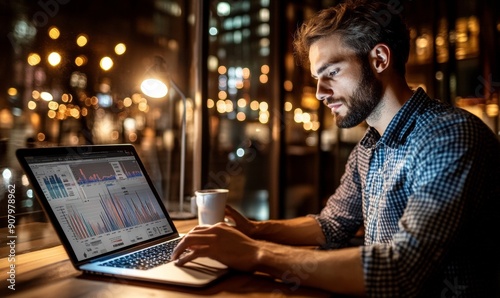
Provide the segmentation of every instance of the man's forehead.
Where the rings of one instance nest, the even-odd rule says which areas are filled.
[[[342,39],[338,34],[334,34],[320,39],[311,44],[309,51],[309,58],[311,73],[314,75],[319,68],[326,64],[330,64],[338,62],[351,60],[356,59],[356,52],[345,44]]]

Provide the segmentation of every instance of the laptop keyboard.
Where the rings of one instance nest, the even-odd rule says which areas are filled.
[[[104,266],[120,268],[135,269],[145,270],[153,268],[171,261],[171,255],[173,251],[180,239],[177,239],[143,250],[115,259],[109,261],[100,265]]]

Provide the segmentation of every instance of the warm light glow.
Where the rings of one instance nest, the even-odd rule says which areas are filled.
[[[218,65],[219,62],[217,57],[212,55],[209,55],[207,61],[208,70],[211,71],[215,71],[217,69]]]
[[[77,45],[81,47],[85,46],[88,42],[88,38],[85,34],[81,34],[77,37],[76,41]]]
[[[36,90],[34,90],[33,89],[32,94],[33,99],[37,100],[40,99],[40,92]]]
[[[499,108],[498,104],[487,104],[485,110],[488,117],[497,117],[499,114]]]
[[[317,121],[313,121],[315,122],[312,122],[312,129],[313,131],[317,131],[319,129],[320,125],[321,124]]]
[[[143,93],[148,96],[154,98],[161,98],[166,96],[168,92],[168,88],[165,83],[161,82],[160,80],[154,79],[146,79],[141,83],[141,87],[140,87]]]
[[[302,122],[302,118],[303,114],[294,114],[294,120],[296,123],[300,123]]]
[[[123,99],[123,105],[126,107],[130,107],[132,104],[132,99],[129,97],[127,97]]]
[[[441,81],[444,79],[444,73],[441,71],[437,71],[435,75],[436,80]]]
[[[292,110],[293,107],[292,103],[287,101],[288,102],[285,102],[284,106],[284,110],[288,112]]]
[[[54,101],[50,101],[48,104],[48,108],[51,110],[57,110],[59,106],[59,104],[58,103]]]
[[[225,74],[227,72],[227,68],[224,66],[219,66],[218,69],[218,73],[221,74]]]
[[[226,105],[225,109],[227,113],[228,111],[228,113],[233,111],[234,109],[233,104],[231,100],[227,99],[226,101],[225,99],[225,107]]]
[[[40,98],[44,100],[45,101],[49,101],[53,100],[53,97],[51,93],[47,92],[41,92],[40,94]]]
[[[32,110],[36,109],[36,102],[32,101],[29,101],[28,103],[28,107],[31,111]]]
[[[248,79],[250,76],[250,69],[248,68],[243,68],[242,71],[242,75],[244,79]]]
[[[136,120],[132,118],[126,118],[123,123],[123,125],[126,131],[135,131],[136,127]]]
[[[250,104],[250,108],[255,111],[259,109],[259,102],[255,100],[253,100]]]
[[[45,134],[41,133],[38,133],[37,136],[38,141],[44,141],[45,139]]]
[[[237,89],[241,89],[245,86],[244,85],[243,81],[240,80],[235,83],[235,86]]]
[[[17,89],[13,87],[9,88],[8,88],[7,92],[9,96],[13,96],[12,97],[17,95],[18,93]]]
[[[86,64],[87,62],[87,57],[83,55],[79,55],[79,56],[75,58],[75,65],[80,66],[82,66]]]
[[[259,105],[259,109],[262,111],[267,111],[268,109],[268,103],[266,102],[261,102]]]
[[[125,44],[121,43],[118,43],[115,47],[115,52],[117,55],[121,55],[125,53],[126,52],[126,48]]]
[[[109,57],[105,56],[100,60],[100,64],[99,64],[102,69],[106,71],[110,70],[113,66],[113,60]]]
[[[38,65],[41,61],[41,57],[36,53],[30,53],[28,56],[27,61],[29,65],[33,66]]]
[[[289,92],[291,92],[293,89],[293,82],[289,80],[286,80],[284,83],[284,89]]]
[[[64,94],[61,96],[61,100],[64,102],[71,102],[72,100],[72,95],[70,94],[65,94],[67,93]]]
[[[218,98],[222,100],[225,100],[227,97],[227,93],[224,91],[219,91],[218,94]]]
[[[142,96],[141,94],[135,93],[132,96],[132,100],[134,104],[137,104],[141,102]]]
[[[30,116],[30,121],[33,126],[36,127],[40,126],[40,121],[41,123],[40,116],[40,115],[36,113],[32,113]]]
[[[29,181],[29,180],[25,174],[23,174],[21,178],[22,184],[22,185],[27,186],[30,184]]]
[[[269,72],[269,66],[267,65],[263,65],[262,64],[261,69],[262,74],[268,74]]]
[[[311,121],[311,117],[309,113],[303,113],[302,118],[302,122],[305,123],[310,123]]]
[[[294,121],[297,123],[301,123],[303,120],[303,113],[302,109],[298,108],[297,107],[294,111]]]
[[[137,137],[138,138],[136,133],[133,132],[128,135],[130,141],[133,142],[137,141]]]
[[[216,104],[217,110],[220,113],[225,113],[226,111],[226,106],[224,101],[222,100],[218,100]]]
[[[139,102],[138,108],[140,111],[145,112],[149,109],[148,108],[147,102],[141,102],[140,104]]]
[[[263,74],[259,76],[259,81],[263,84],[267,83],[268,81],[268,76],[264,74]]]
[[[444,46],[445,44],[445,38],[443,36],[440,36],[436,37],[436,45],[439,46]]]
[[[264,112],[259,114],[259,122],[263,124],[264,124],[268,123],[269,119],[269,115],[268,112]]]
[[[104,79],[100,84],[99,83],[98,90],[103,93],[108,93],[111,89],[110,83],[109,79]]]
[[[237,120],[242,121],[244,121],[246,118],[246,114],[243,112],[238,112],[236,116]]]
[[[0,126],[7,127],[5,126],[10,126],[13,124],[14,120],[14,118],[11,112],[7,108],[3,108],[5,109],[0,110]]]
[[[79,118],[80,114],[79,110],[77,108],[73,108],[73,110],[72,108],[70,112],[71,116],[72,116],[77,119]]]
[[[212,99],[208,99],[207,102],[207,108],[213,108],[215,105],[214,100]]]
[[[237,103],[238,107],[243,108],[247,105],[247,103],[245,99],[243,98],[239,98],[241,99],[238,99]]]
[[[56,52],[53,52],[49,54],[48,59],[49,64],[53,66],[57,66],[61,61],[61,59],[62,59],[60,54]]]
[[[50,29],[49,27],[48,34],[50,38],[55,40],[59,38],[60,36],[60,32],[58,28],[56,27],[51,27]]]
[[[428,46],[428,36],[424,34],[421,38],[420,36],[416,41],[416,44],[418,48],[424,48]]]

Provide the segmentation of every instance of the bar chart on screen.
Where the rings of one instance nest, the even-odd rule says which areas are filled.
[[[43,181],[45,184],[50,195],[50,197],[55,198],[60,198],[67,197],[69,194],[63,182],[63,179],[67,180],[64,174],[62,178],[59,175],[55,174],[53,175],[49,175],[45,177],[43,177]]]
[[[70,200],[78,200],[79,198],[78,190],[75,183],[73,178],[68,170],[67,166],[62,165],[54,167],[51,171],[43,170],[39,169],[35,167],[34,170],[39,177],[38,179],[45,195],[49,200],[59,200],[63,199]]]
[[[77,183],[80,185],[98,182],[109,181],[117,179],[117,175],[111,163],[107,162],[101,162],[97,163],[84,164],[72,165],[69,166],[72,173],[75,178]]]
[[[108,233],[151,222],[165,218],[160,207],[151,192],[147,189],[141,189],[141,185],[135,187],[124,189],[120,185],[108,184],[103,186],[98,194],[91,197],[84,203],[74,204],[67,204],[64,209],[59,210],[59,215],[64,218],[76,239],[80,240],[106,233]]]
[[[141,177],[143,176],[139,166],[135,160],[130,160],[132,161],[120,161],[119,163],[119,167],[123,172],[126,177],[126,178],[130,178]]]

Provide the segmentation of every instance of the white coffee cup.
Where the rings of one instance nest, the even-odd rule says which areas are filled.
[[[198,221],[200,225],[212,225],[218,222],[224,222],[225,208],[227,200],[228,189],[204,189],[202,190],[195,191],[196,201],[198,212]]]

